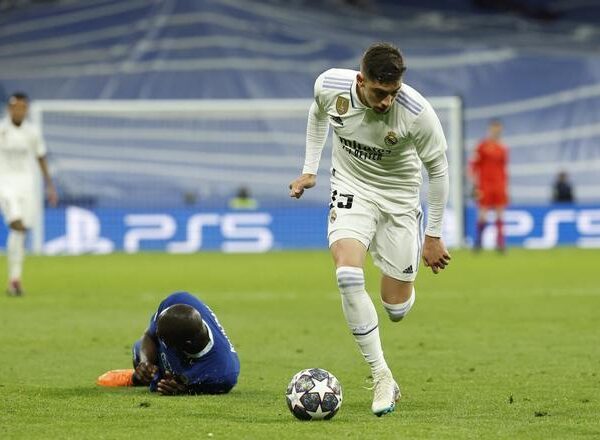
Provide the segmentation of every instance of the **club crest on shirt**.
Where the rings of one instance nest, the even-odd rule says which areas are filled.
[[[337,218],[337,213],[335,209],[331,209],[330,212],[329,219],[330,223],[334,223]]]
[[[346,114],[349,108],[349,99],[341,96],[338,96],[336,102],[336,110],[340,116],[341,115]]]
[[[392,146],[398,143],[399,140],[397,134],[392,131],[391,131],[385,136],[384,141],[387,146]]]

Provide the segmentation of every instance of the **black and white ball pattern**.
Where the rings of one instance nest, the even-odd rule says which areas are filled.
[[[323,369],[317,368],[303,370],[294,375],[288,386],[286,394],[286,399],[288,407],[294,416],[301,420],[326,420],[330,419],[337,413],[341,406],[342,400],[342,389],[341,385],[335,376]]]

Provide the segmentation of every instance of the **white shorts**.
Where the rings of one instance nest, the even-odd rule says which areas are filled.
[[[0,187],[0,211],[7,225],[17,220],[21,220],[26,228],[32,228],[34,219],[35,198],[32,191],[20,190],[16,190],[4,187]]]
[[[328,220],[328,233],[329,247],[338,240],[345,238],[352,238],[361,242],[370,252],[376,266],[386,275],[399,280],[411,282],[415,280],[420,262],[423,238],[423,213],[420,208],[407,211],[409,212],[395,214],[383,211],[374,201],[363,198],[357,195],[333,189]]]

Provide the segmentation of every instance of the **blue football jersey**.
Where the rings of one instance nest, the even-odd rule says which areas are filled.
[[[213,311],[200,300],[187,292],[175,292],[162,301],[157,310],[150,320],[149,331],[150,335],[158,345],[159,359],[159,373],[150,385],[150,390],[155,391],[159,381],[167,371],[181,382],[187,384],[191,390],[200,393],[222,393],[227,392],[236,384],[240,369],[240,365],[238,355]],[[209,331],[210,342],[198,355],[191,357],[182,352],[167,346],[157,337],[157,318],[164,309],[176,304],[185,304],[197,309]]]

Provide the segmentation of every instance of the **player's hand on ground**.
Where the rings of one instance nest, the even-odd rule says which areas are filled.
[[[136,377],[140,383],[147,385],[152,381],[153,377],[158,371],[158,366],[145,362],[140,362],[136,368],[135,373]]]
[[[157,392],[162,395],[175,395],[187,393],[186,392],[187,389],[185,385],[181,384],[170,374],[166,373],[164,377],[158,382],[157,387]]]
[[[441,238],[426,236],[423,246],[423,259],[425,266],[430,267],[433,273],[437,274],[441,270],[442,270],[449,264],[451,257],[444,244]]]
[[[300,199],[305,189],[313,188],[316,184],[316,175],[312,174],[303,174],[289,184],[290,194],[289,192],[290,197]]]

